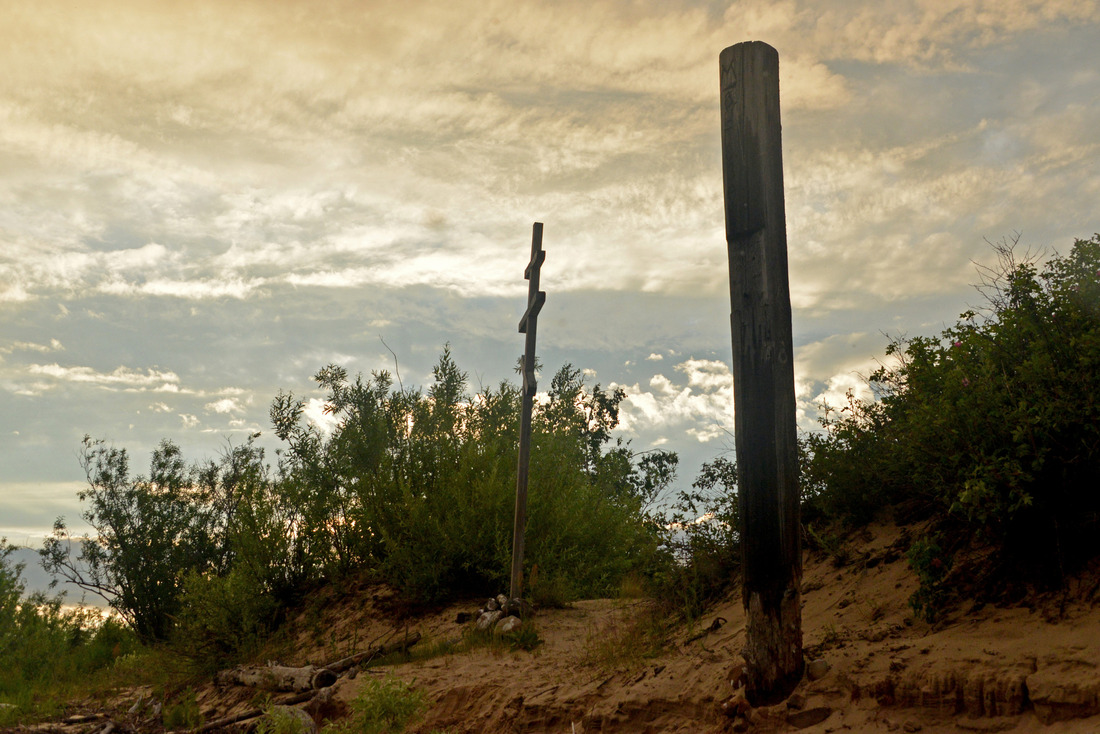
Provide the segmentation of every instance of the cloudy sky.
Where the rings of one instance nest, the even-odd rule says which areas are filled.
[[[991,261],[988,243],[1020,233],[1022,245],[1062,251],[1100,229],[1100,4],[1095,0],[746,0],[349,2],[73,2],[1,0],[0,73],[0,533],[17,542],[37,542],[58,514],[78,515],[79,441],[85,433],[129,449],[139,471],[160,438],[172,438],[192,460],[208,457],[255,430],[273,451],[267,408],[280,388],[316,399],[311,374],[330,361],[361,372],[394,367],[393,348],[404,385],[425,385],[444,342],[476,387],[508,378],[524,344],[515,327],[524,309],[532,221],[546,223],[539,354],[549,373],[567,361],[586,370],[593,382],[624,386],[623,434],[639,451],[658,446],[680,452],[685,486],[701,464],[729,450],[732,424],[728,282],[723,226],[717,59],[723,47],[745,40],[765,40],[780,51],[786,197],[800,423],[810,430],[822,399],[839,400],[881,356],[889,334],[935,334],[977,300],[973,261]]]

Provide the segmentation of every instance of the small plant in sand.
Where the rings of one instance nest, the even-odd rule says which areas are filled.
[[[523,622],[518,628],[512,631],[501,633],[492,629],[480,630],[472,626],[464,632],[462,643],[466,650],[482,647],[487,647],[496,652],[523,650],[529,652],[534,652],[544,641],[539,635],[537,628],[529,618]]]
[[[632,669],[643,666],[648,660],[658,656],[664,650],[668,637],[670,620],[657,605],[647,604],[640,607],[632,604],[630,609],[621,609],[608,617],[608,622],[590,630],[587,636],[582,664],[603,670]]]
[[[414,688],[409,683],[393,677],[368,681],[351,704],[351,715],[340,721],[327,724],[323,730],[324,734],[394,734],[405,731],[406,727],[422,716],[427,706],[427,699],[424,692]]]
[[[162,718],[165,728],[169,730],[180,729],[194,729],[202,724],[202,716],[195,692],[192,688],[187,688],[174,700],[167,703],[164,708]]]
[[[308,715],[304,711],[284,706],[266,706],[264,717],[259,720],[255,730],[257,734],[306,734],[310,729],[303,717]]]

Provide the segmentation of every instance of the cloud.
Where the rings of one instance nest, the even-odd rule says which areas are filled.
[[[66,367],[55,363],[47,365],[31,364],[26,370],[31,374],[50,378],[60,383],[68,383],[87,384],[111,390],[143,391],[165,391],[174,392],[179,390],[180,379],[174,372],[151,369],[141,370],[121,366],[108,373],[100,372],[86,366]]]
[[[900,64],[921,69],[955,68],[964,65],[971,53],[1005,41],[1010,37],[1054,25],[1068,26],[1100,21],[1100,5],[1093,0],[1014,0],[1008,3],[995,0],[905,0],[888,4],[867,3],[855,4],[841,0],[818,2],[767,2],[763,0],[732,3],[724,15],[727,22],[740,24],[750,30],[749,35],[769,38],[777,48],[797,48],[819,60],[851,59],[874,64]]]
[[[56,339],[51,339],[48,345],[31,342],[17,341],[13,341],[7,346],[0,346],[0,354],[9,354],[15,352],[29,352],[48,353],[58,351],[64,351],[65,349],[61,342]]]
[[[837,334],[797,347],[795,354],[795,370],[797,418],[800,429],[810,431],[819,429],[819,419],[825,406],[835,410],[847,405],[849,391],[856,400],[871,400],[874,396],[865,378],[881,365],[887,339],[882,335],[863,332]]]
[[[734,3],[595,0],[410,2],[151,3],[121,0],[106,14],[94,6],[44,0],[7,9],[0,34],[0,372],[0,410],[28,436],[66,438],[74,428],[149,437],[187,427],[185,438],[217,451],[217,433],[267,424],[259,397],[296,384],[335,354],[366,370],[394,365],[376,343],[379,328],[399,356],[406,385],[428,379],[439,345],[449,340],[480,382],[513,376],[515,325],[526,297],[531,220],[546,222],[542,287],[548,293],[539,352],[547,364],[582,363],[631,387],[622,414],[635,439],[687,453],[711,453],[733,425],[729,370],[709,357],[728,353],[728,290],[718,120],[718,52],[739,39],[762,38],[780,50],[788,245],[796,326],[799,422],[811,428],[819,401],[842,399],[881,351],[880,329],[929,329],[963,309],[984,242],[1021,229],[1028,243],[1067,248],[1073,235],[1092,233],[1100,190],[1100,131],[1094,51],[1098,14],[1095,0],[901,0],[887,4],[841,0],[740,0]],[[4,475],[31,462],[8,448]],[[311,402],[307,419],[326,426],[321,404]],[[64,354],[87,367],[48,364]]]
[[[320,430],[322,434],[327,436],[332,434],[338,426],[339,421],[334,415],[325,411],[326,401],[316,398],[311,398],[305,402],[302,413],[308,422]]]
[[[691,358],[676,364],[674,370],[683,380],[674,380],[659,373],[650,378],[647,389],[638,384],[623,387],[627,394],[620,408],[621,427],[629,435],[637,437],[658,434],[665,437],[672,432],[679,432],[703,444],[709,444],[718,438],[731,439],[734,423],[733,376],[728,364],[718,360]],[[880,365],[878,357],[884,350],[884,337],[864,332],[834,335],[803,345],[796,350],[795,370],[797,422],[801,430],[817,430],[822,407],[826,404],[835,409],[847,404],[847,395],[850,390],[856,399],[868,400],[874,397],[864,378]],[[655,438],[650,444],[659,445]]]
[[[656,432],[666,435],[672,431],[680,431],[700,442],[707,443],[718,437],[730,435],[733,425],[733,388],[732,375],[728,366],[718,361],[690,359],[675,366],[675,370],[686,375],[688,385],[676,384],[663,374],[657,374],[650,379],[647,391],[638,384],[623,387],[626,397],[620,407],[620,425],[625,432],[635,435]]]
[[[859,120],[870,97],[922,123],[951,99],[922,104],[865,74],[859,78],[844,63],[911,66],[924,75],[959,73],[973,53],[1042,27],[1095,22],[1097,2],[904,2],[889,6],[750,0],[731,4],[721,13],[704,5],[600,2],[453,3],[445,8],[414,2],[391,8],[337,2],[303,12],[298,4],[210,6],[199,12],[124,2],[109,24],[96,12],[70,9],[48,24],[36,12],[12,14],[5,32],[34,42],[6,45],[0,58],[12,75],[0,85],[0,117],[9,133],[0,155],[20,162],[0,178],[6,194],[0,225],[8,257],[0,255],[0,304],[93,291],[109,295],[210,301],[269,298],[280,285],[316,290],[428,286],[469,298],[518,295],[524,254],[516,212],[549,213],[545,281],[557,292],[592,288],[674,294],[721,292],[724,274],[720,164],[716,154],[717,52],[736,38],[765,37],[780,50],[785,121],[794,132],[816,130],[788,159],[788,209],[796,308],[823,309],[901,298],[895,275],[918,249],[930,254],[912,285],[919,292],[940,293],[959,286],[958,269],[981,239],[955,226],[978,211],[996,227],[1026,199],[1096,157],[1095,116],[1085,107],[1049,126],[1049,145],[1032,135],[1037,154],[1009,171],[968,159],[932,174],[927,164],[959,143],[956,136],[887,149],[829,142],[830,129],[851,129],[853,141],[893,125]],[[814,117],[829,109],[841,116],[823,128]]]
[[[207,412],[227,415],[244,412],[244,409],[239,400],[232,398],[222,398],[222,399],[208,403],[204,407]]]

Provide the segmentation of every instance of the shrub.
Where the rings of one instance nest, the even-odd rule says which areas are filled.
[[[196,729],[203,723],[203,719],[195,691],[188,686],[176,699],[167,702],[163,708],[162,721],[166,730]]]
[[[732,588],[738,576],[741,559],[739,528],[739,501],[736,465],[728,459],[720,458],[703,465],[689,492],[681,492],[672,506],[664,547],[669,556],[665,563],[658,565],[653,577],[653,595],[672,610],[688,618],[695,618],[702,614],[707,604],[720,598]]]
[[[320,571],[367,566],[376,570],[413,602],[432,602],[457,594],[498,593],[509,581],[520,403],[519,390],[507,382],[470,397],[465,377],[445,347],[427,394],[404,388],[395,391],[385,371],[350,381],[344,369],[330,364],[314,378],[328,391],[325,409],[339,420],[335,431],[327,437],[300,419],[304,403],[282,394],[271,408],[277,434],[289,444],[280,466],[280,481],[300,498],[303,535],[310,537],[325,559]],[[635,463],[625,444],[610,442],[623,392],[585,386],[580,371],[567,364],[552,378],[548,403],[537,408],[533,423],[525,568],[539,567],[542,578],[562,597],[608,593],[657,546],[657,534],[645,515],[647,502],[671,480],[674,454]]]
[[[83,516],[96,530],[96,537],[72,538],[60,518],[42,554],[47,569],[105,598],[145,640],[176,640],[180,649],[210,665],[225,663],[252,645],[309,584],[338,581],[365,570],[396,587],[408,603],[434,602],[458,595],[500,593],[509,581],[520,404],[519,390],[507,382],[470,396],[466,377],[445,347],[427,392],[395,386],[386,372],[350,380],[345,369],[329,364],[314,377],[327,392],[325,410],[338,421],[330,435],[303,419],[303,402],[284,392],[270,407],[276,434],[283,441],[277,473],[270,472],[253,440],[227,449],[219,460],[187,466],[177,446],[165,440],[153,453],[149,476],[131,477],[127,452],[85,437],[83,460],[90,487],[79,495],[88,505]],[[534,415],[525,559],[527,568],[540,567],[548,590],[562,598],[606,594],[655,555],[660,533],[646,511],[675,475],[676,455],[653,451],[636,462],[625,443],[610,440],[624,392],[586,386],[580,371],[567,364],[552,378],[548,401]]]
[[[920,582],[918,590],[914,592],[909,601],[910,606],[917,615],[931,622],[938,618],[949,596],[949,591],[945,586],[944,581],[951,568],[951,560],[942,549],[938,538],[925,536],[914,542],[907,552],[907,557]]]
[[[199,664],[203,671],[211,673],[237,662],[239,658],[258,648],[270,632],[274,629],[279,618],[276,601],[249,572],[245,566],[239,564],[222,576],[192,573],[185,578],[177,627],[172,637],[173,647],[187,658]]]
[[[128,621],[139,635],[151,640],[166,640],[172,616],[176,613],[184,574],[189,570],[210,567],[214,556],[210,528],[211,514],[207,506],[196,498],[195,474],[184,465],[178,447],[166,440],[153,452],[149,477],[130,478],[127,452],[85,437],[82,461],[90,486],[78,496],[90,505],[82,517],[96,529],[96,537],[71,538],[63,520],[58,518],[42,552],[44,568],[103,598]],[[70,540],[79,545],[80,555],[73,559]]]
[[[341,721],[328,724],[324,729],[325,734],[394,734],[404,731],[407,725],[423,714],[428,703],[425,694],[400,679],[389,677],[381,679],[372,679],[367,681],[351,704],[351,715]]]
[[[809,437],[808,483],[818,490],[809,496],[810,512],[867,520],[880,508],[892,506],[907,517],[932,517],[947,543],[973,536],[999,549],[995,558],[1019,578],[1059,585],[1066,574],[1100,552],[1100,422],[1100,235],[1077,241],[1068,256],[1053,256],[1040,270],[1034,257],[1017,258],[1010,243],[997,246],[998,266],[982,269],[980,288],[988,303],[983,312],[968,311],[940,336],[893,340],[886,351],[895,361],[869,376],[877,400],[865,403],[852,398],[840,412],[826,414],[825,433]]]
[[[104,671],[110,669],[117,659],[132,652],[138,645],[134,635],[117,622],[110,620],[100,622],[97,614],[87,610],[62,611],[62,597],[40,593],[24,596],[25,587],[21,575],[23,566],[9,562],[13,547],[0,538],[0,702],[13,705],[0,708],[0,725],[7,727],[16,721],[54,714],[69,691],[89,679],[102,680]]]
[[[269,705],[264,710],[264,715],[256,726],[255,731],[259,734],[305,734],[309,731],[315,731],[305,722],[309,715],[302,709],[286,706]]]

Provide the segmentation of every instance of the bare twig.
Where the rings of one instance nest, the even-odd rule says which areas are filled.
[[[401,390],[403,393],[403,385],[400,374],[397,354],[392,350],[384,340],[380,334],[379,339],[394,358],[395,362],[395,373]]]

